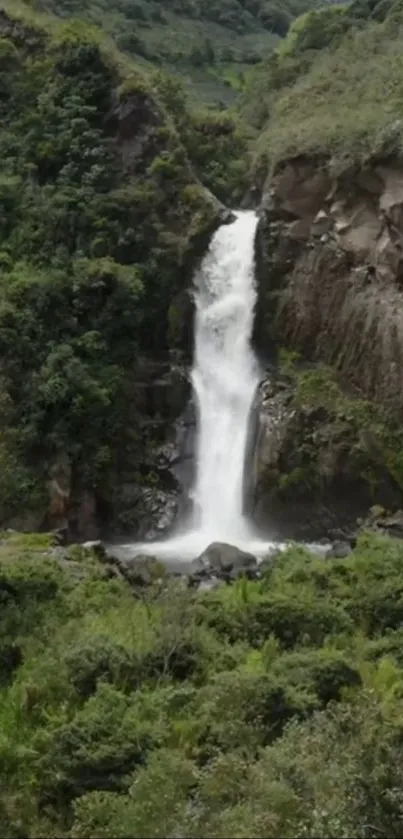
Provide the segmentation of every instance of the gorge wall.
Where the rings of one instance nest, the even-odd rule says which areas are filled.
[[[284,381],[278,393],[274,385],[262,398],[263,429],[257,455],[257,518],[263,519],[270,513],[286,527],[292,517],[296,533],[334,526],[337,520],[352,521],[370,502],[398,503],[401,498],[402,481],[399,428],[403,406],[401,375],[403,356],[402,310],[403,170],[397,159],[377,160],[362,168],[358,166],[339,177],[332,175],[330,160],[301,157],[284,162],[264,184],[257,244],[259,295],[255,339],[262,354],[268,356],[280,347],[299,353],[304,363],[294,371],[293,385]],[[276,411],[282,418],[275,435],[272,429]]]
[[[403,168],[394,160],[375,163],[364,170],[346,173],[342,178],[332,178],[324,162],[299,159],[287,163],[264,188],[259,239],[260,283],[261,296],[258,315],[261,329],[269,329],[273,338],[298,350],[306,357],[335,365],[345,379],[366,395],[399,411],[403,408],[403,394],[401,390],[401,366],[403,359],[402,313],[403,245]]]

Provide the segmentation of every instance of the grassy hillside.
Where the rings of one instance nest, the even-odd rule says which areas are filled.
[[[345,559],[325,560],[293,546],[256,582],[240,579],[237,583],[203,595],[165,578],[157,565],[155,582],[149,589],[133,588],[87,551],[74,546],[65,552],[45,536],[2,535],[0,550],[1,639],[0,644],[0,827],[3,838],[124,839],[128,837],[260,838],[401,837],[403,816],[402,737],[402,699],[403,541],[371,535],[362,535],[353,554]]]
[[[323,154],[334,157],[341,167],[379,153],[400,152],[402,137],[401,109],[403,93],[403,65],[402,61],[403,27],[403,6],[400,0],[384,0],[380,2],[359,0],[347,6],[334,6],[307,13],[295,22],[277,52],[258,68],[244,101],[244,118],[253,123],[261,133],[258,145],[258,165],[266,161],[273,162],[298,154]]]
[[[170,70],[184,79],[189,89],[198,100],[216,103],[229,104],[243,84],[245,73],[274,47],[286,33],[293,17],[318,4],[320,0],[287,0],[283,3],[271,0],[169,0],[165,2],[158,0],[72,0],[31,0],[31,4],[38,9],[62,16],[80,16],[100,26],[114,38],[119,48],[141,60]]]

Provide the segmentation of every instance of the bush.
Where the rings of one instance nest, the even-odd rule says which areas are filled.
[[[139,707],[123,694],[110,685],[100,683],[95,693],[70,721],[49,731],[46,737],[38,734],[38,745],[44,752],[39,761],[43,794],[49,800],[63,802],[92,789],[116,790],[128,788],[128,775],[135,767],[144,763],[149,750],[157,745],[163,738],[162,730],[155,726],[155,721],[140,717]]]
[[[401,711],[403,680],[399,642],[401,631],[384,628],[397,619],[403,542],[366,533],[351,555],[343,560],[328,561],[294,545],[284,552],[260,581],[243,580],[214,592],[198,594],[173,582],[153,583],[136,598],[126,583],[106,578],[95,558],[78,557],[77,549],[68,551],[70,560],[86,568],[86,576],[72,585],[68,573],[58,569],[59,553],[52,554],[49,535],[10,536],[0,542],[0,569],[13,590],[2,612],[3,679],[0,688],[0,762],[1,768],[0,817],[8,827],[4,834],[93,836],[166,835],[261,837],[335,835],[366,836],[367,818],[380,834],[398,836],[400,815]]]
[[[173,750],[157,750],[151,757],[146,767],[139,770],[127,796],[98,792],[83,796],[75,805],[75,819],[71,835],[76,839],[107,837],[146,836],[164,839],[167,835],[171,835],[186,816],[189,809],[189,795],[196,783],[197,775],[195,766],[180,753]]]
[[[305,688],[316,695],[319,705],[325,705],[330,702],[341,699],[344,688],[358,688],[361,684],[361,675],[341,654],[334,651],[323,650],[313,651],[309,650],[284,655],[275,660],[273,667],[273,674],[283,679],[285,684],[301,689]]]
[[[400,764],[401,749],[399,728],[384,716],[371,695],[364,694],[356,704],[332,706],[327,713],[316,714],[309,722],[291,725],[283,739],[267,750],[261,769],[274,778],[282,777],[297,797],[304,808],[309,800],[310,813],[304,812],[294,834],[312,837],[319,835],[358,836],[367,835],[367,826],[371,824],[370,835],[380,832],[397,837],[401,826]]]
[[[287,36],[280,48],[279,55],[295,55],[308,50],[322,50],[330,44],[334,45],[351,27],[352,23],[348,6],[342,5],[330,5],[322,9],[310,11],[298,18],[291,26]]]
[[[253,602],[222,610],[219,600],[208,603],[208,619],[211,626],[219,633],[226,636],[230,641],[247,640],[251,645],[259,647],[273,634],[285,648],[291,648],[303,640],[312,645],[321,645],[328,635],[348,631],[351,626],[351,622],[346,612],[328,601],[310,596],[302,597],[300,602],[296,602],[292,592],[286,593],[280,592],[267,593]]]
[[[273,675],[234,671],[221,673],[213,678],[211,684],[201,690],[193,703],[193,713],[191,719],[182,729],[182,735],[192,748],[192,753],[201,764],[223,751],[242,749],[254,751],[257,747],[268,743],[281,734],[285,724],[294,716],[305,716],[317,707],[316,697],[305,690],[295,690]]]
[[[67,649],[64,657],[70,680],[75,689],[83,699],[88,699],[97,689],[98,680],[110,683],[121,689],[137,687],[141,680],[140,675],[141,671],[139,664],[133,656],[122,646],[113,642],[110,638],[101,636],[90,638],[83,642],[78,642]]]

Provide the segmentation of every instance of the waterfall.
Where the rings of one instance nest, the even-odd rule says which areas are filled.
[[[256,296],[254,277],[254,241],[258,217],[252,212],[238,213],[235,223],[222,226],[215,235],[195,282],[195,350],[192,380],[198,408],[198,433],[196,481],[193,493],[194,513],[193,530],[202,534],[207,542],[218,541],[237,543],[250,539],[250,529],[244,517],[243,504],[243,483],[249,416],[258,382],[258,367],[250,345]]]
[[[251,346],[256,295],[254,269],[254,242],[258,218],[253,211],[237,212],[235,222],[221,226],[215,234],[194,282],[195,316],[195,342],[192,375],[193,392],[197,406],[197,464],[195,482],[191,491],[192,513],[180,532],[165,541],[138,545],[139,553],[148,553],[162,558],[193,559],[214,541],[226,542],[260,555],[265,553],[270,544],[257,538],[244,514],[244,475],[250,414],[259,380],[259,368]]]

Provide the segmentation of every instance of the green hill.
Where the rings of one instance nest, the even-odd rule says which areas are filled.
[[[403,4],[398,0],[358,0],[350,5],[338,5],[309,12],[295,21],[276,53],[268,57],[256,70],[241,105],[243,119],[256,127],[259,134],[257,145],[256,168],[270,167],[280,160],[301,154],[324,155],[333,159],[335,165],[345,168],[349,163],[361,162],[372,155],[400,153],[403,136],[401,113],[403,89]]]
[[[167,69],[181,76],[194,96],[204,101],[229,104],[243,84],[245,73],[271,51],[286,33],[294,17],[319,4],[316,0],[287,0],[283,3],[266,0],[158,0],[67,0],[31,0],[31,5],[40,10],[65,17],[79,16],[100,26],[114,38],[119,48],[140,60]]]

